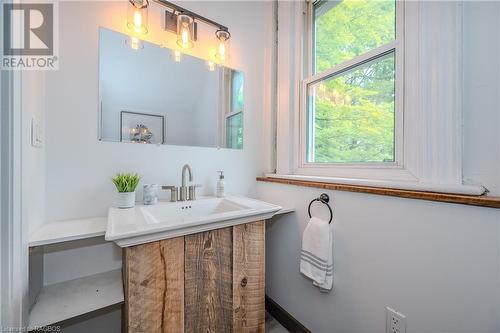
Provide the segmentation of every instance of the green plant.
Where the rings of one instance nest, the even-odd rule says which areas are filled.
[[[119,193],[128,192],[134,192],[140,180],[140,176],[138,174],[124,173],[118,173],[115,177],[111,178]]]

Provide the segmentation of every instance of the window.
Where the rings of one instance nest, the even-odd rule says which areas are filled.
[[[324,182],[437,191],[455,191],[459,193],[482,193],[482,188],[463,185],[462,161],[463,45],[462,6],[460,2],[446,2],[366,0],[322,1],[308,0],[304,1],[283,1],[278,4],[278,44],[276,58],[276,112],[271,114],[276,125],[273,160],[268,164],[275,177]]]
[[[226,147],[234,149],[243,149],[243,114],[244,113],[240,112],[233,115],[228,116],[226,119]]]
[[[402,60],[401,37],[397,14],[397,9],[401,4],[395,1],[346,0],[342,1],[317,1],[310,5],[310,18],[309,77],[303,81],[303,102],[301,110],[301,156],[300,167],[304,168],[346,165],[396,167],[402,163]]]
[[[243,149],[243,120],[244,98],[243,88],[244,86],[244,77],[242,73],[243,72],[233,71],[231,73],[231,78],[230,111],[225,116],[225,125],[226,131],[225,135],[226,139],[226,148],[239,149]]]

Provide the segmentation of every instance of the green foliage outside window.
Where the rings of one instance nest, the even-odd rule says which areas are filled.
[[[309,86],[308,91],[308,110],[313,116],[314,134],[310,133],[308,145],[308,162],[325,163],[366,162],[381,162],[394,161],[395,93],[395,53],[390,52],[371,61]],[[395,1],[376,1],[348,0],[340,2],[325,2],[315,9],[315,66],[318,73],[395,40]]]
[[[244,77],[242,72],[233,71],[231,81],[231,110],[230,115],[227,116],[226,121],[226,148],[239,149],[243,149],[243,127],[244,95]]]
[[[227,127],[226,136],[226,147],[234,149],[243,149],[243,113],[238,113],[227,118],[226,123],[226,129]]]

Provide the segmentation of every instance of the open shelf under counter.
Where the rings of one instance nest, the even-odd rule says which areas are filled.
[[[30,327],[41,327],[53,324],[88,313],[111,306],[123,303],[124,299],[122,276],[122,271],[119,269],[111,271],[44,286],[30,312],[29,321]]]
[[[29,246],[31,247],[58,243],[95,237],[104,236],[107,228],[107,217],[98,217],[92,218],[70,220],[46,223],[42,225],[29,236]]]

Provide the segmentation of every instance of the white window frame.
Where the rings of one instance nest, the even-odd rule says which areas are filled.
[[[307,8],[312,5],[304,0],[277,3],[278,26],[277,33],[278,42],[276,61],[276,170],[267,176],[272,177],[358,185],[467,194],[482,194],[486,189],[479,184],[463,184],[462,174],[462,2],[441,2],[409,1],[399,5],[397,20],[403,19],[403,43],[399,46],[404,52],[404,64],[398,63],[403,69],[402,86],[404,97],[396,103],[403,103],[404,115],[399,117],[400,127],[396,144],[403,145],[396,148],[398,152],[395,165],[345,165],[304,167],[301,146],[306,144],[301,135],[304,83],[311,69],[309,57],[306,46],[308,33],[306,24],[310,19]]]
[[[226,67],[220,71],[219,90],[219,101],[219,125],[218,125],[220,129],[219,133],[218,146],[232,149],[232,147],[227,147],[227,120],[230,118],[240,114],[244,114],[244,106],[242,110],[233,111],[232,106],[233,105],[232,100],[233,96],[232,90],[233,80],[232,69]],[[228,81],[226,71],[231,72],[231,77]],[[245,144],[243,141],[243,147]],[[245,86],[245,83],[242,84]]]
[[[299,119],[299,136],[298,159],[295,172],[306,175],[335,176],[343,176],[347,175],[351,177],[370,178],[373,174],[372,169],[392,171],[398,171],[402,169],[404,161],[403,151],[404,131],[403,127],[404,59],[404,2],[396,2],[396,33],[393,41],[349,60],[336,65],[329,69],[313,75],[314,39],[314,1],[309,1],[307,7],[306,48],[306,67],[305,72],[307,76],[301,83],[301,89]],[[380,57],[394,50],[395,60],[395,136],[395,145],[394,149],[395,157],[394,162],[366,163],[315,163],[307,161],[307,144],[308,140],[307,133],[308,120],[307,111],[307,89],[308,85],[315,83],[359,66],[369,61]],[[390,175],[394,178],[394,172]]]
[[[224,147],[232,149],[236,149],[233,147],[228,147],[227,144],[227,139],[228,131],[227,122],[229,118],[236,116],[240,114],[243,114],[243,110],[238,111],[229,113],[227,113],[224,117],[224,134],[223,132]]]

